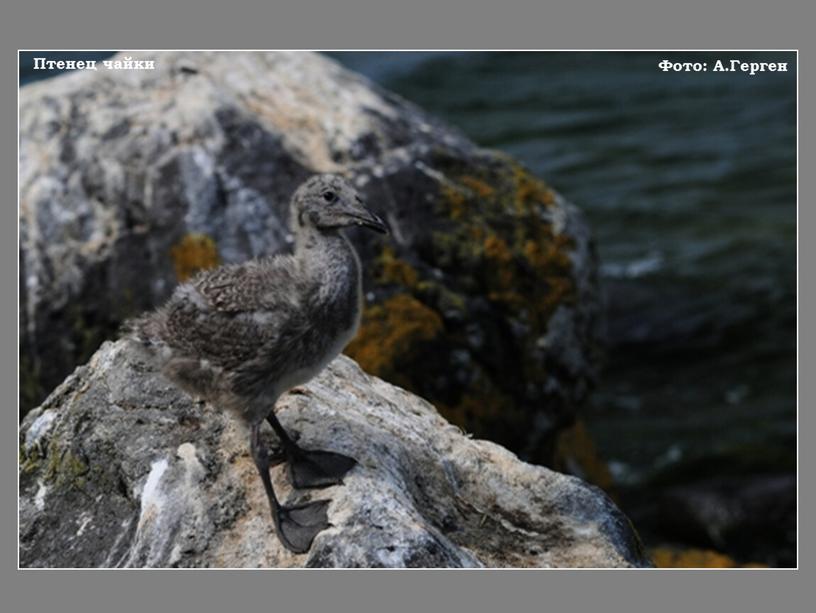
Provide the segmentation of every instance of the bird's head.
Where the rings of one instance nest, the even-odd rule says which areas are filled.
[[[387,227],[380,218],[367,209],[356,190],[341,176],[329,174],[312,176],[296,190],[292,200],[292,220],[300,228],[316,228],[323,231],[353,226],[364,226],[382,233],[388,233]]]

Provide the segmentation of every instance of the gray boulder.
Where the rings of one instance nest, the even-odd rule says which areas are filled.
[[[150,369],[128,341],[106,342],[87,365],[79,367],[41,405],[27,415],[20,429],[20,560],[23,567],[327,567],[579,567],[640,566],[648,564],[631,524],[603,492],[573,477],[521,462],[515,455],[493,443],[470,438],[441,417],[429,402],[363,372],[350,358],[339,356],[316,380],[282,398],[277,411],[282,422],[307,447],[338,450],[359,460],[342,485],[322,490],[292,490],[282,466],[273,468],[273,482],[284,503],[330,497],[329,517],[333,527],[319,534],[307,554],[297,555],[283,549],[274,534],[265,495],[248,450],[248,432],[229,415],[186,396]],[[268,444],[275,446],[274,434],[268,431]]]
[[[588,230],[576,209],[508,156],[479,148],[421,110],[320,55],[309,53],[166,52],[153,54],[156,70],[80,71],[23,87],[20,94],[20,170],[21,402],[24,411],[36,405],[78,365],[84,363],[125,318],[164,301],[176,283],[201,268],[288,249],[287,202],[294,188],[312,172],[341,172],[352,179],[374,210],[389,222],[394,234],[387,241],[363,234],[353,236],[365,265],[368,303],[359,337],[348,351],[366,370],[430,399],[449,420],[480,436],[487,436],[536,460],[546,460],[546,440],[571,418],[596,374],[598,306],[594,258]]]

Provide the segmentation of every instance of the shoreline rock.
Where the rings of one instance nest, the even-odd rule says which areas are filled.
[[[321,490],[292,491],[282,467],[273,468],[273,480],[285,503],[330,497],[329,517],[334,527],[319,534],[308,554],[296,555],[283,549],[274,535],[263,490],[249,454],[247,434],[234,418],[184,395],[150,368],[127,341],[106,342],[87,364],[76,369],[42,406],[27,414],[20,431],[20,558],[22,567],[123,567],[156,566],[211,567],[419,567],[644,566],[650,564],[630,523],[602,491],[575,478],[522,462],[512,453],[491,442],[472,439],[442,418],[428,402],[365,373],[350,359],[341,355],[317,379],[281,399],[277,412],[282,422],[308,447],[338,450],[357,458],[360,464],[346,478],[344,485]]]

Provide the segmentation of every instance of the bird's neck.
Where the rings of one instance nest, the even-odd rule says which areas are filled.
[[[317,281],[323,285],[321,293],[332,293],[356,289],[360,282],[360,265],[358,257],[353,247],[341,230],[322,231],[314,228],[301,229],[297,234],[294,255],[304,270]]]

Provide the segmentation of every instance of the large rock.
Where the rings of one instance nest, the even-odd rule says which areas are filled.
[[[263,488],[248,451],[248,432],[229,415],[189,398],[148,367],[131,344],[105,343],[88,364],[77,369],[41,406],[28,414],[21,427],[20,557],[22,566],[229,566],[387,566],[635,566],[648,564],[629,521],[600,490],[572,477],[526,463],[494,443],[471,439],[441,417],[427,401],[363,372],[352,360],[341,355],[316,380],[279,401],[278,416],[306,447],[338,450],[359,460],[342,485],[323,490],[292,490],[282,465],[273,469],[273,482],[284,502],[330,497],[329,518],[334,527],[319,534],[308,554],[296,555],[284,550],[275,537]],[[270,430],[268,444],[276,443]]]
[[[83,363],[124,318],[166,299],[175,283],[200,268],[289,248],[286,207],[294,187],[313,171],[343,172],[356,183],[374,210],[390,222],[394,234],[386,240],[364,234],[354,236],[364,261],[369,302],[361,331],[348,351],[366,370],[425,396],[459,426],[507,445],[532,459],[547,459],[545,440],[569,421],[594,375],[598,305],[593,254],[588,231],[576,209],[509,157],[482,149],[411,105],[319,55],[308,53],[155,53],[156,70],[83,71],[23,87],[20,94],[21,292],[21,384],[23,409],[33,407],[79,363]]]

